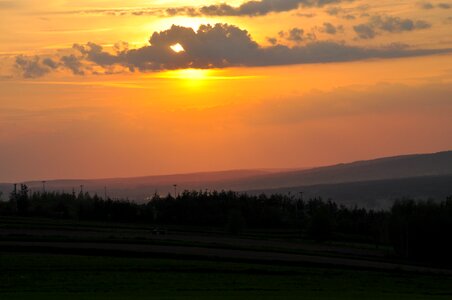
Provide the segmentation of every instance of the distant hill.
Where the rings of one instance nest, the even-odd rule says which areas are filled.
[[[237,182],[236,189],[258,189],[263,187],[270,188],[313,185],[352,182],[374,180],[404,178],[427,176],[444,175],[452,174],[452,151],[438,153],[397,156],[370,160],[309,169],[305,170],[270,174],[267,174],[246,179]]]
[[[173,185],[177,184],[178,191],[186,190],[210,190],[263,191],[269,192],[278,190],[282,192],[305,190],[308,194],[311,190],[313,195],[336,199],[343,199],[347,198],[351,201],[377,200],[382,201],[389,198],[404,196],[425,196],[429,193],[435,196],[433,189],[429,191],[423,183],[440,184],[443,192],[452,194],[452,183],[448,184],[448,175],[452,175],[452,151],[435,153],[408,155],[382,158],[301,170],[244,170],[183,174],[129,178],[102,179],[90,180],[55,180],[46,182],[46,189],[70,192],[74,189],[78,193],[82,184],[85,191],[104,196],[104,187],[107,187],[108,196],[118,198],[128,198],[132,200],[143,201],[156,192],[161,194],[174,193]],[[5,195],[9,194],[12,188],[11,184],[0,184],[0,191]],[[27,183],[32,190],[42,190],[42,183],[37,181]],[[355,194],[347,196],[347,192],[353,190]],[[396,181],[404,178],[408,181]]]
[[[351,207],[356,206],[371,209],[385,209],[390,208],[394,200],[399,199],[410,198],[428,200],[428,199],[443,200],[452,195],[452,175],[443,175],[439,176],[424,176],[420,177],[391,179],[364,181],[330,184],[323,184],[307,186],[300,186],[271,189],[262,189],[249,191],[246,193],[258,195],[262,193],[269,194],[290,194],[299,197],[301,191],[304,199],[309,199],[319,197],[325,200],[332,199],[334,202]]]

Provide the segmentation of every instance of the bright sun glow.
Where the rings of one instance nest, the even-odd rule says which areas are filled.
[[[208,70],[194,69],[185,69],[177,71],[180,77],[180,78],[195,79],[203,79],[207,77],[208,75]]]
[[[178,44],[175,44],[169,47],[173,50],[173,51],[177,53],[184,52],[185,50],[181,44],[177,43]]]
[[[160,78],[181,79],[199,80],[206,79],[208,78],[210,70],[196,69],[183,69],[179,70],[172,71],[162,72],[164,73],[159,75]]]

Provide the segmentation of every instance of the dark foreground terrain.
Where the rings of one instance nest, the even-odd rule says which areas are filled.
[[[1,217],[0,225],[0,299],[213,299],[430,299],[452,299],[452,272],[446,269],[404,262],[393,258],[393,250],[388,247],[380,247],[364,244],[331,242],[321,243],[299,239],[298,233],[286,230],[247,230],[239,236],[228,235],[219,229],[181,226],[158,228],[150,226],[9,217]]]
[[[446,276],[392,272],[381,272],[365,270],[353,270],[336,268],[268,265],[242,262],[212,261],[145,258],[62,255],[53,255],[33,253],[21,254],[1,253],[0,299],[150,299],[154,298],[167,299],[346,299],[451,299],[451,278]]]

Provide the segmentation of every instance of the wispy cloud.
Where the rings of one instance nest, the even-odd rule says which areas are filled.
[[[91,15],[98,15],[121,16],[144,16],[165,15],[165,9],[157,8],[119,8],[117,9],[89,9],[83,10],[63,11],[55,12],[55,14],[70,14]]]

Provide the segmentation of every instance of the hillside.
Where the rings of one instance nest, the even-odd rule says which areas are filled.
[[[448,175],[452,175],[452,151],[438,153],[409,155],[382,158],[371,160],[354,162],[302,170],[243,170],[141,177],[87,180],[47,180],[46,185],[46,190],[55,190],[68,192],[73,190],[78,193],[82,184],[84,191],[104,195],[106,186],[108,196],[117,198],[121,197],[141,201],[157,192],[161,194],[174,193],[174,184],[177,184],[177,190],[213,190],[230,189],[238,191],[276,191],[286,192],[299,190],[314,191],[311,195],[344,199],[350,196],[349,201],[371,200],[386,199],[393,196],[401,196],[400,192],[406,192],[403,196],[433,196],[434,190],[429,191],[425,189],[421,191],[420,187],[433,181],[441,186],[443,193],[448,193]],[[42,183],[38,181],[26,182],[32,190],[42,190]],[[12,190],[12,184],[0,184],[0,190],[4,194],[3,198]],[[393,181],[399,179],[408,179],[408,185],[400,184],[405,181]],[[355,194],[347,196],[346,191],[353,190]],[[369,182],[363,185],[358,182]],[[374,194],[376,188],[379,192]]]
[[[385,209],[390,208],[395,199],[413,198],[427,200],[427,199],[444,200],[449,196],[452,196],[452,175],[444,175],[440,176],[427,176],[408,178],[389,179],[364,181],[329,184],[322,184],[306,186],[299,186],[271,189],[261,189],[248,191],[249,194],[291,194],[298,197],[301,191],[304,199],[308,199],[316,197],[320,197],[325,200],[331,199],[335,202],[349,207],[356,206],[371,209]]]

